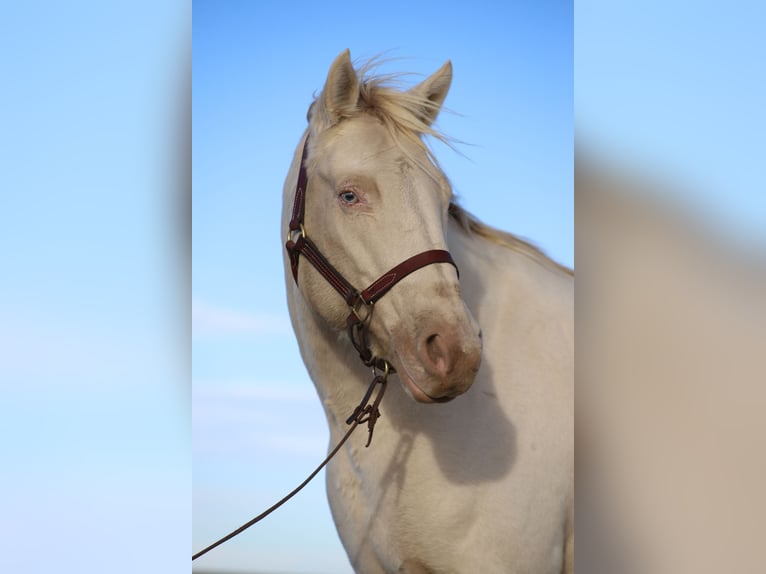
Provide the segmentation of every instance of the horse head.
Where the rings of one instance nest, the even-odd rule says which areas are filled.
[[[365,287],[404,260],[427,250],[447,250],[446,229],[452,188],[423,141],[423,136],[436,134],[432,127],[451,84],[452,69],[449,62],[419,84],[402,92],[379,80],[368,80],[352,66],[348,49],[334,60],[322,91],[310,107],[306,156],[305,231],[330,262],[353,285]],[[368,310],[370,347],[377,357],[386,357],[395,368],[408,393],[419,402],[445,402],[466,391],[472,384],[481,362],[481,331],[462,298],[458,276],[453,265],[427,265],[406,276]],[[300,265],[296,277],[302,293],[314,313],[339,331],[344,330],[349,312],[347,303],[313,265]]]

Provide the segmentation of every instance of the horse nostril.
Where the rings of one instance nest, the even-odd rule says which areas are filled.
[[[445,374],[449,371],[449,350],[445,345],[444,339],[437,332],[428,336],[425,341],[426,354],[431,367],[436,373]]]

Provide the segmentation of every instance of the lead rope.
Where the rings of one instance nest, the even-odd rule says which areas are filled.
[[[234,537],[258,522],[280,507],[305,487],[336,454],[351,435],[358,425],[366,422],[368,426],[368,440],[365,446],[369,447],[372,439],[374,427],[380,415],[379,406],[386,388],[389,371],[388,362],[384,361],[385,367],[382,374],[378,374],[373,368],[374,376],[362,400],[350,417],[345,422],[351,426],[343,437],[333,449],[314,471],[299,485],[292,491],[276,503],[260,514],[238,528],[192,556],[192,561]],[[372,404],[368,404],[374,389],[377,385],[381,385]]]

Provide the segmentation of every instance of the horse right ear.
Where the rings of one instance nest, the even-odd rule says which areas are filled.
[[[452,79],[452,62],[448,60],[442,67],[429,77],[419,84],[410,89],[409,93],[421,100],[422,104],[418,112],[421,120],[428,126],[432,125],[438,115],[442,105],[446,97],[450,87]]]
[[[356,111],[359,94],[359,81],[350,59],[350,51],[347,49],[336,57],[329,70],[325,85],[318,102],[321,106],[314,112],[319,112],[329,127],[336,124],[342,119],[350,116]]]

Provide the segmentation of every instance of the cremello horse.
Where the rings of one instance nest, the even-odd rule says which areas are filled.
[[[411,255],[430,249],[449,250],[461,275],[451,265],[431,264],[408,275],[376,304],[369,328],[373,353],[388,359],[397,371],[381,404],[381,416],[370,448],[365,449],[365,431],[352,436],[328,467],[326,487],[335,523],[354,570],[363,573],[559,573],[573,570],[573,274],[515,236],[486,227],[452,202],[450,186],[423,142],[423,135],[438,135],[431,127],[449,90],[452,72],[450,63],[408,91],[395,90],[384,79],[354,70],[347,50],[332,63],[325,86],[309,110],[309,126],[294,157],[284,188],[283,233],[287,235],[304,142],[309,138],[306,162],[305,231],[348,282],[362,288]],[[286,286],[290,314],[304,360],[326,412],[333,445],[347,432],[346,419],[362,397],[370,380],[370,370],[362,364],[345,331],[347,304],[311,264],[301,263],[296,283],[286,256]]]

